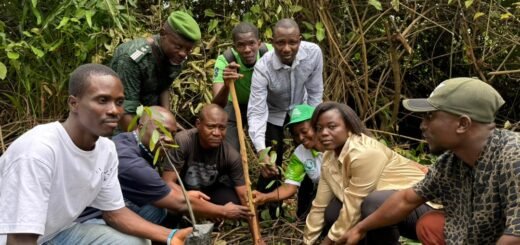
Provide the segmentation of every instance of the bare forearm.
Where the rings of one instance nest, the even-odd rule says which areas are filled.
[[[33,245],[37,244],[37,240],[38,236],[37,234],[8,234],[6,244],[9,245]]]
[[[266,202],[273,202],[278,201],[285,200],[293,196],[296,192],[298,188],[297,186],[284,183],[283,185],[271,192],[266,194]]]
[[[171,230],[161,226],[152,223],[147,221],[125,207],[115,211],[103,212],[103,218],[106,222],[109,225],[115,229],[124,233],[138,237],[149,239],[154,241],[163,242],[167,241],[168,236]]]
[[[214,85],[213,92],[214,97],[212,101],[212,103],[216,104],[222,107],[225,107],[227,103],[228,99],[229,91],[229,87],[222,84],[220,85]]]
[[[221,205],[214,204],[208,201],[200,199],[192,198],[190,198],[191,205],[194,212],[198,215],[209,218],[226,218],[222,212],[223,208]]]
[[[391,196],[373,213],[356,225],[356,227],[364,232],[378,228],[383,227],[394,224],[402,220],[411,212],[420,205],[426,201],[421,198],[411,189],[401,191],[397,192]]]
[[[209,218],[223,218],[222,210],[222,206],[214,204],[210,202],[200,198],[189,197],[190,203],[193,210],[195,214],[203,216]],[[173,171],[164,171],[162,177],[163,179],[172,190],[175,193],[182,193],[182,188],[177,182],[177,177]]]
[[[513,245],[520,244],[520,237],[516,236],[508,235],[502,235],[498,241],[497,240],[497,245]]]
[[[168,89],[162,92],[161,91],[160,98],[160,103],[161,107],[163,107],[169,110],[170,110],[170,93]]]
[[[172,190],[171,190],[169,194],[163,198],[159,200],[154,202],[153,204],[155,207],[168,209],[170,212],[177,213],[183,213],[188,211],[185,199],[181,192],[176,192]]]
[[[177,179],[172,179],[169,177],[176,174],[172,172],[174,171],[165,171],[162,177],[165,182],[173,191],[177,193],[181,193],[182,191],[182,189],[180,185],[176,183]]]

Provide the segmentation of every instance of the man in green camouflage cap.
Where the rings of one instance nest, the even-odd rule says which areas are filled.
[[[195,45],[201,38],[201,33],[197,22],[187,13],[180,11],[175,11],[168,17],[160,31],[159,35],[155,35],[151,37],[138,39],[121,44],[116,50],[114,56],[109,65],[113,69],[117,72],[123,82],[125,97],[124,105],[125,115],[120,119],[119,128],[126,132],[132,118],[136,112],[136,108],[141,104],[147,106],[159,105],[168,109],[170,108],[169,87],[174,80],[181,72],[184,66],[185,61]]]

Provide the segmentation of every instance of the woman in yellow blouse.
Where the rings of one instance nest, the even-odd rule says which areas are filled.
[[[362,219],[362,207],[374,211],[393,191],[406,188],[411,186],[423,178],[425,174],[418,166],[418,164],[396,153],[372,137],[354,111],[347,105],[334,102],[324,102],[316,108],[311,121],[319,140],[325,149],[321,173],[316,197],[313,202],[311,210],[306,220],[304,235],[304,244],[312,244],[317,241],[325,225],[324,214],[326,209],[335,197],[342,203],[338,217],[323,240],[321,244],[330,244],[339,239],[342,234]],[[400,235],[409,236],[415,239],[415,221],[425,212],[432,209],[425,205],[420,207],[402,224],[377,230],[372,234],[367,234],[367,243],[372,244],[399,244],[398,240]]]

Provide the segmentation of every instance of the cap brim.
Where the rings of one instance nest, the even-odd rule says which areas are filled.
[[[296,120],[298,121],[293,121],[289,122],[283,126],[283,128],[285,131],[288,127],[289,126],[293,124],[299,123],[303,121],[306,121],[304,120]]]
[[[424,99],[407,99],[403,100],[402,105],[408,110],[414,112],[425,112],[434,111],[438,110],[438,109],[431,105],[427,100],[427,99],[422,98]]]

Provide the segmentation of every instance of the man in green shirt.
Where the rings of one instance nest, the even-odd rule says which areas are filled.
[[[201,38],[201,34],[198,24],[191,16],[184,12],[179,11],[175,11],[168,17],[160,31],[159,35],[155,35],[151,37],[133,40],[122,44],[117,48],[113,57],[109,65],[113,70],[117,72],[123,82],[125,97],[124,105],[123,105],[125,113],[119,123],[119,128],[124,131],[128,131],[128,126],[136,112],[136,108],[140,105],[148,106],[159,105],[170,110],[170,105],[169,88],[174,79],[180,74],[184,66],[185,61],[196,43]]]
[[[218,56],[214,67],[213,92],[213,103],[217,104],[224,108],[229,114],[227,129],[227,134],[225,140],[232,145],[235,149],[239,150],[238,134],[235,114],[229,89],[229,82],[235,80],[235,86],[243,123],[247,125],[247,106],[250,92],[251,80],[256,61],[260,59],[263,54],[272,49],[272,46],[261,42],[258,29],[252,24],[245,22],[241,22],[232,29],[233,48],[226,50],[223,54]]]

